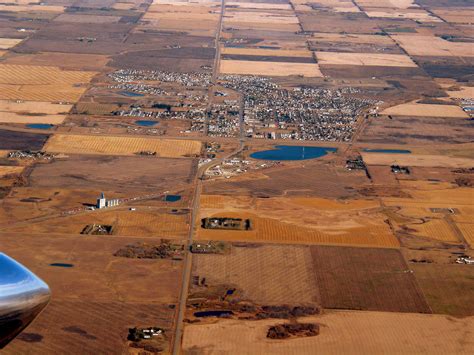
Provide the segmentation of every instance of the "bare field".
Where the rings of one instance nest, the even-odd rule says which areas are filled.
[[[9,49],[13,47],[23,41],[23,39],[9,38],[0,38],[0,50],[4,50]]]
[[[221,60],[220,72],[224,74],[256,75],[271,76],[282,76],[301,75],[307,77],[322,77],[322,75],[317,64],[305,63],[295,63],[273,62],[244,61],[238,60]]]
[[[97,211],[80,214],[76,216],[53,218],[49,218],[44,221],[36,222],[31,222],[26,225],[13,226],[4,230],[19,233],[33,232],[43,234],[59,233],[64,234],[80,234],[86,225],[99,224],[113,226],[113,234],[119,236],[125,236],[144,237],[149,238],[153,237],[179,239],[185,238],[188,232],[189,227],[188,214],[172,214],[168,211],[154,208],[149,208],[137,207],[137,211],[130,211],[127,209],[116,209],[105,211]]]
[[[45,134],[26,133],[22,132],[17,132],[6,130],[0,130],[0,150],[23,150],[27,149],[32,150],[41,150],[47,139],[48,139],[49,135]]]
[[[282,3],[264,2],[259,3],[240,1],[231,1],[227,2],[226,0],[226,6],[234,8],[235,7],[245,9],[259,9],[270,10],[268,9],[277,10],[291,10],[291,6],[290,5],[286,3]]]
[[[78,15],[74,14],[69,14],[61,14],[53,20],[57,22],[80,23],[116,23],[120,20],[121,16],[112,16],[90,15],[86,15],[82,14]]]
[[[345,198],[356,198],[358,195],[356,189],[361,186],[369,182],[365,173],[354,171],[350,172],[343,168],[341,169],[324,163],[324,157],[320,160],[307,161],[303,167],[299,164],[282,164],[280,168],[255,173],[249,172],[241,177],[229,179],[206,182],[204,186],[204,193],[208,194],[237,195],[270,196],[294,196],[319,197],[332,199]]]
[[[12,174],[19,174],[23,171],[24,167],[22,166],[1,166],[0,164],[0,177],[1,177]]]
[[[72,102],[77,101],[86,89],[85,84],[86,86],[95,74],[94,72],[80,71],[65,71],[55,67],[37,66],[15,65],[0,64],[0,99],[12,100],[53,101],[65,101]]]
[[[269,49],[249,48],[227,47],[223,47],[221,50],[221,54],[251,55],[256,56],[261,56],[296,57],[301,57],[312,58],[312,53],[308,50],[302,50],[280,49]]]
[[[470,301],[474,296],[474,287],[472,282],[473,274],[472,269],[470,265],[456,265],[428,264],[414,263],[409,266],[414,272],[415,277],[423,292],[427,301],[434,313],[443,314],[459,317],[474,316],[474,304]]]
[[[408,10],[400,9],[396,10],[375,8],[365,8],[365,12],[369,17],[374,18],[382,18],[403,19],[407,19],[419,21],[423,23],[435,22],[442,22],[442,20],[426,11],[422,9],[406,9]]]
[[[397,116],[409,116],[432,117],[460,118],[469,118],[468,114],[462,110],[459,106],[453,105],[425,104],[413,102],[410,102],[390,107],[382,111],[381,114]]]
[[[474,57],[474,52],[470,43],[455,42],[451,42],[435,36],[421,35],[415,34],[417,35],[390,35],[394,40],[399,43],[401,47],[407,51],[409,55],[418,56],[451,56],[470,57]]]
[[[468,243],[470,247],[474,249],[474,223],[457,223],[456,225],[460,230],[465,239]]]
[[[316,56],[320,65],[350,65],[373,66],[402,67],[418,67],[408,56],[400,54],[387,54],[365,53],[348,53],[326,52],[316,52]]]
[[[72,105],[58,104],[47,102],[25,101],[0,100],[0,122],[9,123],[36,123],[59,124],[63,122],[66,117],[66,115],[72,107]]]
[[[197,141],[147,138],[129,137],[98,136],[66,135],[56,134],[49,139],[44,149],[51,152],[57,152],[69,154],[94,154],[117,155],[132,155],[141,151],[149,151],[156,152],[158,157],[180,157],[198,155],[201,149],[201,142]]]
[[[443,354],[469,354],[474,344],[472,338],[467,337],[465,332],[474,326],[474,318],[456,319],[441,315],[434,315],[382,312],[333,311],[316,317],[299,318],[301,322],[313,322],[321,324],[321,332],[319,336],[285,340],[273,340],[265,337],[270,326],[281,323],[281,320],[246,321],[238,320],[222,320],[218,322],[202,325],[198,324],[186,325],[183,340],[183,348],[186,354],[238,353],[243,354],[314,354],[315,352],[327,354],[379,354],[383,353],[402,354],[438,353]]]
[[[434,13],[441,18],[450,23],[461,24],[473,24],[474,10],[468,7],[464,8],[457,7],[453,9],[445,8],[434,8],[430,10]]]
[[[313,3],[325,9],[329,9],[335,12],[347,12],[351,13],[360,12],[359,8],[350,0],[317,0]],[[292,3],[296,3],[307,4],[306,0],[293,0]],[[307,11],[315,11],[310,8],[311,9]],[[297,12],[300,9],[296,8]]]
[[[6,64],[20,65],[56,66],[63,69],[70,70],[78,70],[97,71],[102,70],[104,66],[108,63],[109,57],[105,55],[84,54],[76,53],[65,53],[43,52],[37,52],[39,53],[25,54],[18,54],[20,53],[11,54],[2,62]]]
[[[423,223],[409,224],[405,225],[410,229],[410,233],[416,236],[422,237],[424,238],[433,239],[445,242],[455,243],[459,243],[461,242],[456,236],[453,230],[445,220],[439,219],[432,219]]]
[[[407,266],[399,250],[390,249],[350,248],[318,246],[311,249],[321,295],[322,307],[327,308],[398,312],[431,313],[425,300],[416,283],[414,276],[407,271]]]
[[[404,9],[420,7],[416,3],[415,5],[414,0],[356,0],[356,2],[359,6],[366,7],[370,7],[391,8]]]
[[[467,98],[474,99],[474,87],[465,86],[461,86],[458,90],[446,90],[446,92],[450,97],[455,98]]]
[[[61,124],[65,119],[67,115],[51,115],[53,114],[45,115],[32,115],[10,112],[6,112],[0,111],[0,123],[12,123],[25,124],[30,123],[53,124]]]
[[[39,113],[47,115],[64,114],[68,113],[72,107],[72,105],[62,104],[57,104],[49,102],[27,101],[0,100],[0,111],[4,112],[29,113]]]
[[[156,194],[185,187],[191,182],[195,167],[195,163],[190,159],[180,159],[145,157],[139,156],[133,157],[125,156],[75,155],[67,158],[57,159],[47,164],[40,164],[35,167],[29,177],[30,186],[38,188],[60,188],[65,186],[75,189],[86,189],[127,191],[128,194],[139,195],[152,193]]]
[[[474,163],[474,159],[454,157],[439,155],[429,155],[407,154],[383,153],[371,153],[362,153],[362,156],[365,163],[369,165],[383,165],[387,166],[394,165],[428,167],[438,167],[461,168],[467,168],[472,167]]]
[[[384,223],[382,215],[377,212],[378,207],[376,201],[355,201],[339,202],[321,199],[299,198],[274,198],[256,199],[225,197],[203,196],[202,207],[200,214],[201,218],[212,216],[250,218],[252,222],[252,231],[223,231],[198,228],[198,238],[201,239],[270,242],[281,243],[334,244],[388,247],[398,247],[398,242],[392,234],[388,225]]]
[[[390,37],[384,36],[364,34],[348,33],[313,33],[311,39],[324,42],[344,42],[342,43],[348,42],[356,44],[366,44],[389,45],[393,45],[394,41]]]
[[[41,12],[51,12],[55,13],[55,12],[59,13],[64,12],[65,8],[63,6],[45,5],[35,5],[37,4],[29,5],[8,5],[0,4],[0,11],[5,12]]]
[[[247,245],[234,245],[230,255],[197,255],[193,257],[193,274],[206,279],[207,284],[212,285],[222,284],[235,286],[243,293],[242,298],[263,305],[272,304],[281,305],[289,302],[298,304],[305,303],[319,303],[319,293],[313,269],[311,256],[309,248],[305,246]]]

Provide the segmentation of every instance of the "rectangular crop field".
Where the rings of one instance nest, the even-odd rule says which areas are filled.
[[[156,152],[158,157],[177,157],[194,156],[199,154],[201,149],[201,142],[197,141],[187,140],[158,139],[150,138],[128,137],[106,136],[62,135],[58,134],[51,137],[45,147],[46,151],[70,154],[93,154],[116,155],[132,155],[141,151],[149,151]]]
[[[418,56],[445,56],[474,57],[474,53],[471,43],[455,42],[448,41],[436,36],[420,35],[393,35],[391,36],[409,55]]]
[[[309,248],[305,246],[249,245],[232,246],[231,255],[212,255],[198,254],[193,259],[193,274],[205,279],[208,285],[234,285],[243,292],[243,298],[259,304],[281,304],[319,303],[319,294],[313,269],[311,255]]]
[[[417,65],[407,56],[403,54],[388,54],[366,53],[349,53],[327,52],[317,52],[316,55],[319,64],[332,65],[347,65],[370,66],[404,67],[417,67]]]
[[[323,307],[329,308],[380,311],[420,313],[432,313],[419,288],[413,275],[409,270],[399,250],[389,249],[351,248],[339,247],[313,246],[311,248]]]
[[[413,116],[430,117],[453,118],[469,118],[468,114],[463,111],[459,106],[453,105],[426,104],[422,104],[414,102],[411,102],[390,107],[382,111],[381,114],[387,115],[400,116]]]
[[[300,75],[308,77],[322,77],[322,75],[317,64],[307,63],[296,63],[274,62],[247,61],[237,60],[221,60],[220,72],[224,74],[256,75],[269,76],[283,76]]]
[[[312,52],[308,50],[302,50],[280,49],[269,49],[251,48],[229,47],[223,47],[221,50],[221,54],[245,55],[260,56],[267,56],[290,57],[299,57],[312,58]]]
[[[3,50],[8,49],[13,47],[22,41],[23,41],[23,39],[9,38],[0,38],[0,50]]]
[[[321,324],[319,336],[279,340],[266,338],[269,327],[289,321],[271,319],[259,321],[233,320],[221,320],[214,322],[186,324],[184,332],[183,347],[186,354],[233,354],[248,355],[261,354],[284,355],[301,355],[326,354],[334,355],[347,354],[357,355],[378,354],[451,354],[466,355],[471,354],[474,343],[469,331],[474,325],[474,318],[454,318],[443,315],[435,315],[383,312],[330,311],[319,316],[299,318],[301,322],[312,322]]]
[[[474,159],[453,157],[448,156],[434,155],[403,154],[381,153],[362,153],[363,160],[368,165],[398,165],[407,166],[430,167],[468,168],[472,167],[474,163]]]
[[[0,177],[1,177],[12,174],[18,174],[22,172],[24,168],[23,166],[0,166]]]
[[[0,64],[0,99],[12,100],[51,101],[62,101],[73,102],[77,101],[86,89],[86,86],[95,74],[94,72],[80,71],[70,71],[62,70],[57,67]]]
[[[471,265],[460,265],[426,264],[417,263],[409,265],[414,272],[415,277],[423,292],[427,301],[434,313],[441,313],[461,317],[474,315],[474,304],[472,300],[474,297],[474,288],[473,281],[474,275]]]
[[[474,248],[474,223],[457,223],[457,226],[466,240],[469,245],[473,248]],[[472,219],[472,214],[471,217]]]

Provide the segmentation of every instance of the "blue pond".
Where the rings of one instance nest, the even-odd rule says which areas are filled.
[[[26,127],[28,128],[37,129],[41,129],[46,130],[50,129],[55,126],[51,124],[46,124],[36,123],[38,124],[34,123],[36,124],[27,124]]]
[[[232,311],[224,310],[216,310],[212,311],[202,311],[196,312],[193,314],[197,317],[219,317],[232,315],[233,313]]]
[[[118,92],[122,95],[130,97],[141,97],[145,95],[142,94],[129,91],[120,91],[122,92]]]
[[[410,154],[411,152],[410,150],[394,149],[369,149],[367,148],[362,150],[365,152],[374,153],[385,153],[402,154]]]
[[[165,197],[165,201],[170,202],[175,202],[180,200],[181,198],[181,196],[179,195],[166,195]]]
[[[50,264],[50,266],[61,267],[69,268],[74,266],[73,264],[63,263],[54,263]]]
[[[136,124],[140,126],[153,126],[159,123],[157,121],[145,120],[139,120],[134,122],[136,123]]]
[[[301,146],[293,146],[279,145],[274,147],[277,149],[256,152],[251,154],[250,157],[255,159],[268,160],[302,160],[318,158],[324,156],[329,152],[333,152],[337,151],[337,148],[323,147]]]

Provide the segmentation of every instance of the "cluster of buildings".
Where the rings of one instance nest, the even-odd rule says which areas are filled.
[[[229,137],[234,137],[238,136],[240,129],[239,104],[237,100],[224,100],[224,104],[213,104],[211,108],[209,124],[208,125],[208,136]]]
[[[339,141],[349,141],[354,131],[354,126],[360,114],[374,105],[375,101],[357,98],[352,95],[359,92],[353,88],[344,88],[335,90],[311,88],[283,88],[266,78],[253,76],[243,76],[227,75],[220,78],[222,86],[242,93],[244,100],[244,120],[248,137],[260,138],[306,140]]]
[[[13,159],[30,159],[39,160],[37,159],[46,160],[50,160],[54,158],[56,154],[52,154],[45,152],[41,151],[19,150],[17,151],[12,151],[8,153],[8,158]]]
[[[460,100],[460,105],[461,107],[470,117],[472,120],[474,117],[474,99],[468,98],[464,98]]]

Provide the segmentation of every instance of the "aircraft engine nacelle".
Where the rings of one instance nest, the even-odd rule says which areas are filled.
[[[32,322],[48,303],[50,299],[50,291],[48,285],[25,267],[13,259],[0,252],[0,350],[4,347]]]

